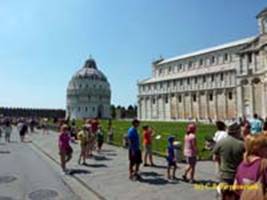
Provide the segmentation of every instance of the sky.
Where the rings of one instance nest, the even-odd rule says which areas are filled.
[[[48,108],[65,108],[66,102],[66,89],[69,81],[74,73],[81,68],[90,55],[96,60],[98,67],[108,77],[112,91],[112,104],[126,106],[137,103],[137,81],[151,77],[152,73],[151,63],[160,57],[167,58],[224,43],[229,42],[258,34],[258,25],[255,17],[267,4],[266,0],[120,0],[0,0],[0,106],[13,107]]]

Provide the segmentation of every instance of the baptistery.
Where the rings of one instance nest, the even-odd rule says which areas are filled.
[[[100,118],[110,118],[111,89],[107,78],[98,68],[96,63],[94,59],[89,58],[85,63],[83,67],[74,74],[69,83],[67,89],[67,107],[66,114],[68,118],[73,119]]]

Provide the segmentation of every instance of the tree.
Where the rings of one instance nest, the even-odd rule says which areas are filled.
[[[116,109],[115,105],[111,105],[111,116],[114,120],[116,117]]]

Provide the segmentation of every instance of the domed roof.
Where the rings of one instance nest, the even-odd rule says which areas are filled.
[[[89,79],[100,80],[107,81],[107,79],[105,75],[99,70],[98,71],[97,66],[95,60],[91,58],[89,58],[85,63],[82,69],[81,69],[77,72],[76,73],[73,77],[74,79],[77,78],[84,78]]]

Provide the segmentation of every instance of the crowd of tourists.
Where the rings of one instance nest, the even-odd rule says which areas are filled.
[[[252,119],[243,118],[225,125],[224,121],[216,121],[217,130],[209,143],[210,148],[220,181],[217,190],[223,199],[251,199],[257,196],[255,199],[263,198],[267,181],[267,120],[263,120],[255,113]],[[76,126],[75,121],[71,122],[64,120],[58,122],[60,133],[58,137],[58,144],[61,166],[64,174],[68,174],[67,163],[72,159],[73,149],[70,144],[79,141],[80,149],[78,164],[87,165],[87,159],[92,158],[94,152],[101,152],[102,146],[104,142],[104,134],[99,120],[95,118],[86,121],[80,130]],[[135,119],[131,122],[132,126],[128,130],[127,134],[122,137],[128,149],[129,169],[129,180],[136,180],[142,179],[140,171],[140,167],[143,162],[143,167],[154,167],[158,164],[153,160],[153,138],[160,139],[161,135],[156,136],[154,128],[145,124],[142,128],[142,135],[143,149],[141,146],[140,134],[138,132],[140,124],[139,120]],[[197,137],[198,128],[196,123],[190,121],[186,127],[183,145],[183,154],[187,164],[180,178],[189,183],[196,183],[195,174],[198,156]],[[0,120],[0,139],[4,138],[5,142],[9,143],[12,134],[13,124],[17,126],[21,142],[25,142],[25,135],[30,132],[34,132],[36,128],[42,128],[44,135],[49,134],[47,120],[19,119],[17,120],[5,118]],[[177,179],[176,174],[178,168],[176,151],[177,137],[170,135],[166,142],[166,178],[172,180]],[[113,139],[113,135],[112,120],[108,121],[107,143],[112,143]],[[257,184],[260,189],[251,191],[244,186]]]
[[[96,117],[95,119],[89,120],[84,124],[81,130],[77,131],[73,126],[75,126],[73,122],[71,127],[66,121],[63,121],[61,125],[60,126],[60,132],[58,140],[59,153],[60,157],[61,166],[64,173],[68,174],[70,171],[66,168],[66,164],[71,160],[72,156],[73,150],[71,146],[71,142],[75,143],[75,139],[79,140],[80,148],[80,153],[78,161],[78,164],[87,165],[86,160],[87,159],[92,157],[93,155],[93,151],[101,152],[102,146],[104,142],[104,134],[101,126],[98,119]]]
[[[251,120],[244,118],[237,121],[234,121],[227,125],[221,121],[216,122],[217,130],[212,140],[213,145],[211,149],[220,180],[217,189],[219,195],[224,199],[264,199],[266,184],[267,186],[267,120],[260,119],[256,113]],[[198,149],[197,146],[197,125],[194,123],[189,123],[186,129],[186,133],[184,137],[184,145],[183,152],[187,165],[181,178],[190,183],[195,183],[195,170],[197,162]],[[141,149],[139,139],[138,128],[141,123],[137,120],[133,120],[132,127],[128,130],[129,150],[129,178],[132,180],[141,179],[139,170],[142,160]],[[175,175],[177,167],[177,163],[174,146],[175,140],[175,136],[169,136],[166,144],[167,179],[176,179]],[[144,125],[143,129],[144,157],[144,167],[149,166],[147,159],[149,157],[150,166],[155,166],[152,157],[152,138],[154,130],[150,127]],[[247,186],[256,186],[253,191]]]

